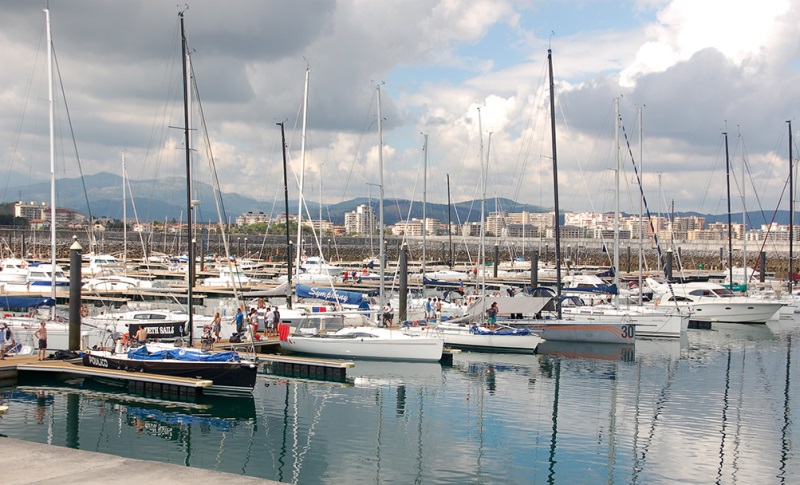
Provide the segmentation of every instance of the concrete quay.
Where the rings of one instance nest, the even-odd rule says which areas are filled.
[[[146,483],[190,484],[194,485],[226,483],[226,485],[255,484],[268,485],[281,483],[276,481],[172,464],[132,459],[112,455],[24,441],[2,437],[0,441],[0,469],[2,469],[2,483],[7,485],[24,484],[94,484],[139,485]]]

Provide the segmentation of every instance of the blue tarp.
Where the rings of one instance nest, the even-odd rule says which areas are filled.
[[[358,292],[338,290],[334,290],[327,288],[317,288],[299,284],[296,287],[296,294],[298,297],[319,299],[321,300],[338,302],[341,304],[349,304],[356,305],[360,304],[364,296],[362,293]]]
[[[207,354],[194,351],[188,351],[184,349],[172,349],[149,353],[145,345],[128,351],[128,358],[138,360],[176,360],[187,361],[210,362],[240,361],[237,352],[227,352],[211,353]]]
[[[33,307],[48,306],[55,306],[55,299],[48,297],[38,297],[16,296],[0,296],[0,306],[4,309],[25,309]]]

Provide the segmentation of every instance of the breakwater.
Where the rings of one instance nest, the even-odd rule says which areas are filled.
[[[138,259],[154,253],[178,254],[187,250],[187,234],[127,233],[127,245],[123,230],[108,230],[95,233],[94,245],[85,231],[58,229],[56,237],[56,254],[58,259],[67,258],[74,235],[86,253],[94,251],[120,256],[126,247],[128,259]],[[330,262],[360,262],[379,256],[379,238],[346,236],[342,237],[306,235],[301,242],[303,253],[310,255],[322,254]],[[723,262],[727,257],[727,241],[676,241],[669,246],[661,245],[664,259],[671,247],[674,268],[720,270],[726,268]],[[486,261],[490,263],[496,258],[502,263],[521,257],[530,262],[533,252],[538,252],[541,265],[554,263],[555,241],[551,238],[524,239],[486,237]],[[446,263],[452,261],[457,265],[469,265],[478,260],[481,244],[479,236],[444,236],[425,237],[425,257],[429,263]],[[261,235],[234,233],[228,237],[228,251],[235,256],[284,262],[287,258],[286,235]],[[789,241],[768,243],[750,242],[744,248],[741,241],[733,241],[733,265],[742,267],[745,254],[748,266],[753,267],[760,252],[765,251],[767,272],[780,277],[788,274],[789,254]],[[613,266],[613,242],[594,239],[563,239],[561,243],[562,260],[574,266]],[[42,230],[3,228],[0,232],[5,257],[11,251],[17,255],[46,259],[50,257],[50,232]],[[423,240],[421,236],[412,237],[386,236],[386,257],[391,261],[397,260],[403,243],[407,246],[410,261],[421,261],[423,256]],[[638,271],[639,240],[622,240],[619,245],[619,264],[621,272]],[[220,235],[204,232],[197,235],[197,254],[224,255],[226,251]],[[652,242],[645,241],[643,251],[644,267],[650,271],[658,267],[659,251]],[[292,236],[289,250],[292,257],[296,254],[296,236]],[[800,249],[793,251],[796,259]]]

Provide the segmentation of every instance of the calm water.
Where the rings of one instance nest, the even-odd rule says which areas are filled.
[[[800,362],[800,325],[787,320],[765,326],[721,325],[710,331],[693,330],[681,341],[638,341],[634,347],[544,345],[539,355],[464,353],[456,356],[454,365],[358,362],[345,384],[261,376],[252,398],[206,399],[183,403],[161,397],[119,393],[90,381],[26,382],[2,390],[2,399],[11,409],[0,420],[0,434],[18,439],[255,476],[291,483],[520,483],[645,483],[796,483],[800,462],[794,443],[798,442]]]

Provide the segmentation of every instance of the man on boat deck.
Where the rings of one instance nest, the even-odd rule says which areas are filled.
[[[236,333],[241,333],[244,321],[244,316],[241,308],[237,308],[237,312],[235,317]]]
[[[487,309],[487,323],[491,325],[495,324],[497,315],[499,310],[496,302],[493,302],[489,309]]]
[[[140,345],[144,345],[145,344],[148,337],[148,332],[146,327],[142,326],[140,326],[135,335],[137,341]]]

